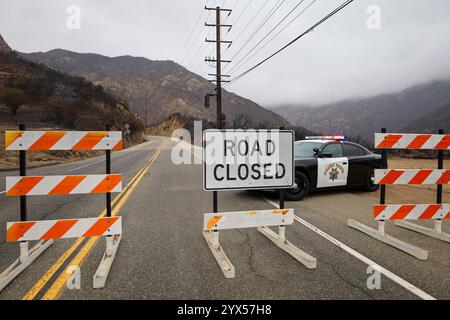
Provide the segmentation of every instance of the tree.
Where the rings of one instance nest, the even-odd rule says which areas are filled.
[[[29,100],[27,95],[23,90],[15,88],[0,88],[0,103],[2,103],[9,107],[13,115],[17,115],[17,113],[20,107],[27,103]]]

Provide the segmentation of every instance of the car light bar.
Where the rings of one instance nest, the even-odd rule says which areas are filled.
[[[306,135],[305,140],[327,140],[344,141],[348,141],[348,137],[346,136],[340,136],[336,135],[338,136],[307,136]]]

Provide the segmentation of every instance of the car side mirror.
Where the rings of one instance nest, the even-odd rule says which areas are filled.
[[[320,149],[316,147],[313,149],[313,150],[315,154],[315,156],[319,156],[320,154]]]

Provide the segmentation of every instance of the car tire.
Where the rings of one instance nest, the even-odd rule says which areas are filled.
[[[307,196],[309,192],[310,184],[308,177],[304,174],[300,172],[298,172],[295,177],[295,181],[297,185],[297,188],[289,189],[288,188],[285,192],[285,199],[289,201],[298,201],[302,200]]]
[[[379,185],[375,184],[374,183],[375,178],[374,175],[374,170],[376,169],[371,169],[373,170],[370,170],[367,176],[365,185],[364,189],[368,192],[376,192],[378,189],[379,191]]]

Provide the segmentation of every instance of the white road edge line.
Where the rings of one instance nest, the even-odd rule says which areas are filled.
[[[76,171],[80,169],[85,168],[92,165],[105,161],[104,159],[100,159],[102,160],[98,160],[87,164],[82,166],[78,167],[68,170],[67,171],[67,172],[71,172]]]
[[[420,298],[424,300],[437,300],[437,299],[403,279],[398,276],[390,271],[379,265],[370,259],[336,239],[326,233],[313,225],[297,216],[295,216],[295,220],[302,224],[311,230],[315,232],[324,238],[369,266],[371,266],[385,276],[396,283]],[[279,208],[279,204],[267,198],[263,197],[266,202],[267,202],[276,208]]]
[[[76,171],[80,169],[85,168],[92,165],[106,161],[103,159],[99,159],[99,160],[89,163],[85,165],[68,170],[67,171],[67,172],[71,172]],[[128,150],[124,150],[124,152],[116,154],[112,153],[112,158],[115,159],[119,158],[132,152],[138,150],[140,150],[140,148],[134,148],[136,149]],[[149,145],[151,145],[153,142],[154,141],[150,141]]]

